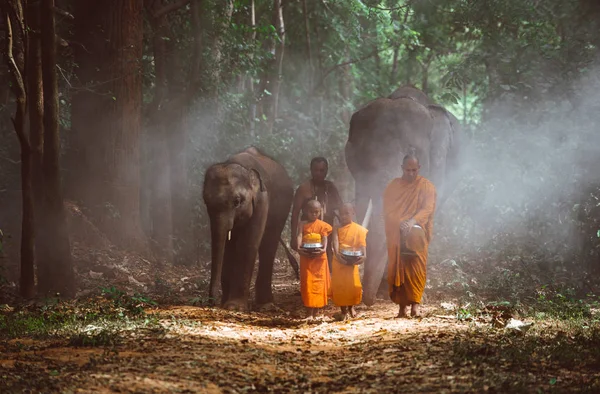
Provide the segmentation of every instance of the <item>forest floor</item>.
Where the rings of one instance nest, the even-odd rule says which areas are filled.
[[[373,307],[358,306],[359,317],[342,322],[332,319],[338,308],[327,306],[323,321],[304,321],[298,283],[281,263],[275,273],[274,288],[279,312],[233,312],[203,306],[200,297],[153,306],[149,299],[139,295],[129,296],[113,288],[104,290],[103,296],[84,301],[59,303],[68,315],[87,316],[87,321],[68,331],[63,321],[51,334],[22,336],[15,331],[25,325],[34,332],[35,320],[26,308],[12,315],[15,321],[29,317],[26,324],[13,324],[12,338],[0,342],[0,392],[164,393],[181,392],[197,393],[294,392],[315,393],[470,392],[600,392],[600,328],[597,315],[575,320],[521,318],[526,326],[510,328],[518,312],[501,304],[492,304],[473,313],[452,303],[428,300],[421,319],[395,319],[397,306],[383,299]],[[61,309],[55,305],[41,310],[45,322],[61,319]]]
[[[115,247],[94,228],[74,205],[69,205],[72,240],[78,291],[76,300],[47,299],[25,302],[16,298],[17,265],[0,267],[0,393],[42,392],[203,393],[288,392],[292,393],[493,392],[600,392],[600,286],[593,276],[573,266],[543,263],[551,258],[516,247],[513,239],[501,238],[469,255],[450,252],[452,240],[439,237],[431,253],[421,319],[394,319],[398,307],[383,298],[372,307],[358,306],[359,317],[341,323],[332,317],[339,311],[332,305],[326,307],[324,320],[305,322],[298,282],[286,261],[276,260],[273,288],[278,311],[268,313],[227,311],[206,306],[209,266],[206,261],[192,267],[161,265]],[[455,259],[436,258],[453,254]]]

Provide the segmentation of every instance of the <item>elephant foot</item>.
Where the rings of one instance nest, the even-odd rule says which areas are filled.
[[[374,305],[376,300],[376,297],[365,295],[363,295],[363,297],[362,301],[366,306],[370,307]]]
[[[255,305],[255,310],[259,312],[278,312],[282,310],[276,306],[273,302],[267,302],[269,303],[259,304]]]
[[[248,305],[247,301],[243,300],[230,300],[226,302],[225,302],[223,306],[223,308],[227,310],[238,311],[247,311],[248,309]]]

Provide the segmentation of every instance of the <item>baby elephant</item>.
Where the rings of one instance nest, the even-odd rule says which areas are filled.
[[[260,152],[255,147],[251,147],[229,158],[226,162],[213,165],[207,169],[204,181],[203,197],[210,218],[212,259],[209,298],[215,301],[220,279],[222,292],[221,304],[225,309],[247,310],[248,306],[250,285],[257,253],[259,257],[259,268],[256,283],[256,304],[258,309],[273,307],[272,282],[273,266],[279,239],[289,213],[293,196],[293,184],[285,169],[278,163]]]

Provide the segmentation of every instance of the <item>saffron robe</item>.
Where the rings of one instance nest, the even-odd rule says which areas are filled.
[[[300,278],[301,294],[302,300],[305,306],[311,308],[321,308],[328,304],[328,296],[331,280],[326,253],[313,257],[300,256]],[[318,219],[313,222],[304,224],[302,231],[303,238],[306,234],[317,233],[324,239],[331,233],[332,227],[325,222]]]
[[[412,183],[400,178],[393,179],[387,186],[383,196],[383,208],[388,255],[388,286],[390,298],[397,304],[406,305],[414,303],[420,303],[426,282],[426,269],[429,243],[432,236],[436,197],[436,191],[434,185],[428,180],[419,175]],[[423,229],[411,228],[411,253],[401,253],[402,238],[400,228],[401,223],[412,218]]]
[[[332,276],[331,283],[333,303],[337,306],[350,306],[357,305],[361,302],[362,296],[362,288],[358,265],[347,265],[338,261],[334,255],[332,266]],[[337,229],[338,245],[341,252],[345,247],[356,250],[366,246],[366,238],[368,230],[356,223],[353,222]]]

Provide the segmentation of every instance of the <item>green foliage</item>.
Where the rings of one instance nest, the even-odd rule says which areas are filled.
[[[124,309],[134,316],[139,316],[145,314],[145,308],[158,305],[157,303],[146,296],[136,293],[132,296],[128,296],[125,292],[116,288],[115,286],[110,286],[112,287],[102,289],[102,294],[108,299],[114,302],[115,307]]]
[[[146,314],[144,307],[155,305],[153,301],[142,295],[135,295],[130,297],[118,289],[113,287],[103,290],[105,296],[83,301],[66,302],[55,300],[49,300],[42,305],[0,314],[0,338],[21,338],[26,337],[43,338],[67,336],[72,338],[73,343],[88,345],[94,343],[103,344],[117,336],[122,330],[134,328],[151,328],[156,326],[157,322],[155,318]]]
[[[600,309],[600,303],[596,295],[589,293],[583,298],[578,296],[576,289],[570,287],[555,289],[553,290],[550,286],[544,285],[537,291],[538,295],[535,305],[532,309],[535,310],[535,317],[540,318],[551,317],[566,320],[592,319],[593,321],[600,322],[600,316],[594,316],[592,311]]]

